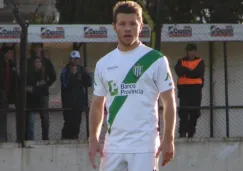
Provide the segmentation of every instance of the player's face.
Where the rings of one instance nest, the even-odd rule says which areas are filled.
[[[130,46],[139,40],[139,33],[141,32],[143,24],[142,23],[139,19],[136,13],[132,14],[134,13],[129,14],[123,13],[119,13],[117,16],[117,22],[113,24],[114,29],[116,32],[118,36],[118,42],[125,46]]]

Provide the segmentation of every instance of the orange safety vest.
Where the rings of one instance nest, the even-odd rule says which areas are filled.
[[[203,84],[203,79],[201,78],[189,78],[185,76],[182,76],[178,78],[178,85],[188,85],[199,84],[199,85]],[[194,70],[198,65],[201,61],[203,59],[199,59],[191,61],[186,60],[182,60],[181,63],[182,67],[185,67],[191,70]]]

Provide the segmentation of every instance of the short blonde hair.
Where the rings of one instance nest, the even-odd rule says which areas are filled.
[[[113,23],[116,23],[117,21],[117,15],[120,13],[132,14],[136,14],[138,17],[139,21],[143,22],[142,12],[142,8],[137,2],[131,1],[121,1],[119,2],[114,6],[113,11]]]

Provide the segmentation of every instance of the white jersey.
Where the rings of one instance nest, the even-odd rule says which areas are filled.
[[[174,88],[174,84],[168,62],[166,57],[158,51],[152,49],[142,44],[140,44],[136,49],[126,52],[122,52],[117,48],[109,53],[98,61],[96,65],[94,80],[94,96],[106,96],[106,106],[108,114],[107,120],[108,126],[108,131],[105,138],[104,151],[114,153],[133,153],[154,152],[158,147],[160,142],[158,128],[158,105],[157,101],[160,93]]]

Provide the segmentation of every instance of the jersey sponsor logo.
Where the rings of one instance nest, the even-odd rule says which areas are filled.
[[[230,37],[234,36],[234,30],[232,26],[230,25],[223,26],[221,27],[216,25],[212,25],[210,29],[211,33],[211,36],[214,37]]]
[[[118,95],[118,87],[116,83],[114,82],[116,81],[110,80],[112,81],[108,81],[109,92],[111,96],[115,96]]]
[[[0,27],[0,38],[13,39],[20,38],[21,32],[21,28],[19,27]]]
[[[140,77],[142,75],[143,71],[143,66],[142,66],[138,64],[138,65],[133,66],[133,73],[136,77]]]
[[[123,83],[119,85],[119,88],[118,85],[114,80],[110,80],[112,81],[108,81],[108,87],[110,95],[111,96],[115,96],[119,95],[124,96],[135,94],[143,94],[144,91],[141,89],[137,88],[137,85],[134,83],[127,84]]]
[[[190,26],[178,27],[180,26],[169,26],[168,29],[168,33],[169,37],[191,37],[192,35],[192,27]]]
[[[65,38],[65,31],[63,27],[41,27],[41,38],[44,39],[61,39]]]
[[[93,27],[94,28],[87,26],[85,27],[84,28],[84,37],[87,38],[107,38],[108,33],[107,32],[107,28],[103,26],[97,28]]]
[[[121,93],[120,91],[121,95],[126,95],[139,94],[143,94],[143,90],[142,89],[138,89],[135,83],[131,84],[126,84],[122,83],[121,86]]]

